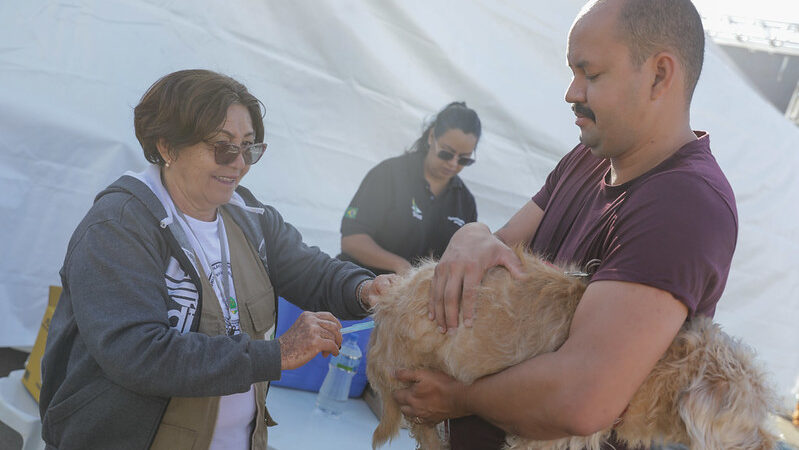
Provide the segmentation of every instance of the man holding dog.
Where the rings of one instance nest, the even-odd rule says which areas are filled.
[[[585,5],[569,32],[567,59],[574,76],[565,98],[575,112],[581,143],[561,160],[540,191],[495,234],[480,223],[466,225],[454,235],[436,270],[429,310],[443,332],[457,332],[459,311],[467,328],[472,323],[476,288],[487,268],[502,264],[515,276],[521,276],[520,263],[508,246],[528,243],[532,251],[560,264],[577,263],[592,275],[589,284],[573,318],[569,338],[559,350],[535,358],[466,386],[441,373],[422,370],[399,370],[397,378],[412,385],[394,394],[406,417],[431,423],[449,418],[452,450],[501,448],[506,433],[542,440],[594,433],[622,419],[626,405],[685,322],[695,315],[713,315],[727,278],[737,238],[737,215],[733,192],[710,151],[708,133],[692,131],[689,122],[690,101],[702,67],[705,38],[699,14],[689,0],[599,0]]]

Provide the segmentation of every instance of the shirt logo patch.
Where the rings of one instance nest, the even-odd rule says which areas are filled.
[[[462,219],[458,217],[452,216],[448,216],[447,219],[455,224],[459,227],[462,227],[465,223],[466,222]]]
[[[349,219],[355,219],[357,215],[358,209],[357,207],[350,207],[346,210],[345,215],[345,217]]]
[[[419,220],[423,220],[423,217],[421,209],[416,205],[415,198],[412,198],[411,208],[412,216],[417,219]]]
[[[193,322],[198,304],[199,293],[196,287],[193,283],[188,275],[184,272],[176,258],[171,257],[164,277],[167,291],[171,301],[169,304],[170,309],[167,312],[170,327],[176,329],[182,334],[189,332]]]

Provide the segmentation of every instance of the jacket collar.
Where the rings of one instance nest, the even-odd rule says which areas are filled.
[[[127,191],[143,202],[158,220],[162,228],[169,226],[174,220],[171,209],[166,205],[172,205],[171,198],[161,180],[160,167],[151,163],[144,171],[136,173],[131,171],[127,172],[108,189],[117,187]],[[238,192],[234,192],[228,204],[256,214],[264,214],[264,209],[257,206],[249,206]],[[97,198],[103,195],[109,189],[98,194]]]

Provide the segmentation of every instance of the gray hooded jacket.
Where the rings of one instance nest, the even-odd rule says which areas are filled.
[[[250,339],[246,334],[213,337],[197,333],[204,297],[198,275],[180,244],[186,239],[178,223],[169,223],[167,212],[148,186],[127,174],[100,193],[70,240],[61,274],[63,292],[51,322],[42,367],[40,406],[43,439],[51,449],[145,449],[150,446],[171,396],[205,397],[227,395],[248,390],[253,383],[280,379],[280,342]],[[374,275],[354,265],[330,258],[316,247],[306,247],[299,232],[273,208],[259,203],[247,189],[240,186],[236,189],[245,206],[223,205],[240,227],[265,266],[276,293],[304,309],[313,311],[326,310],[343,319],[363,318],[366,314],[355,297],[356,286]],[[216,302],[214,293],[206,297]]]

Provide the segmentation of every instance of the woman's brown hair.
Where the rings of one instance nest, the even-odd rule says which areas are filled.
[[[164,139],[171,154],[176,154],[179,149],[193,145],[216,134],[224,124],[229,106],[233,104],[242,104],[249,111],[255,133],[255,142],[259,143],[264,141],[263,105],[257,98],[250,94],[245,86],[230,77],[208,70],[183,70],[166,75],[154,83],[146,92],[134,110],[134,120],[135,134],[141,145],[146,159],[153,164],[161,165],[165,163],[157,147],[158,140]]]

